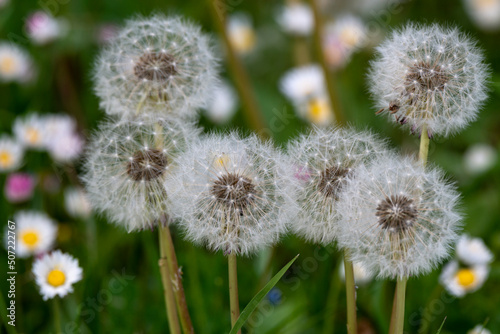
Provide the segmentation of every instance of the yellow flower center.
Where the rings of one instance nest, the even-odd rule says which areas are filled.
[[[236,30],[231,34],[231,41],[233,45],[238,52],[245,53],[251,50],[254,46],[256,42],[256,37],[254,32],[251,28],[242,27],[234,29]]]
[[[325,124],[329,122],[331,114],[328,102],[326,100],[313,98],[308,102],[307,111],[307,118],[313,123],[318,125],[321,124]]]
[[[40,134],[38,130],[30,127],[30,128],[27,129],[26,134],[26,138],[29,143],[34,144],[38,143],[40,139]]]
[[[27,248],[31,248],[35,247],[38,242],[39,238],[37,233],[33,231],[27,231],[22,234],[22,240],[25,245],[29,247]]]
[[[14,71],[15,73],[16,62],[14,58],[9,56],[1,59],[0,60],[0,72],[7,74],[12,74]]]
[[[4,168],[11,166],[13,161],[11,153],[7,151],[0,151],[0,166]]]
[[[456,277],[457,279],[459,284],[464,287],[470,287],[475,281],[475,277],[474,272],[470,269],[461,269],[457,272]]]
[[[66,276],[65,275],[61,270],[55,269],[53,270],[51,270],[47,276],[47,282],[54,287],[56,287],[60,286],[64,284],[66,280]]]

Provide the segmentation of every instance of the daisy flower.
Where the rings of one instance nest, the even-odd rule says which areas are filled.
[[[491,331],[485,328],[481,325],[476,325],[474,328],[467,332],[467,334],[492,334]]]
[[[250,17],[246,14],[242,13],[237,13],[227,17],[226,30],[230,43],[237,53],[244,55],[249,53],[255,48],[257,39],[255,31],[253,27],[252,21]]]
[[[20,167],[24,154],[24,150],[22,145],[16,141],[5,135],[1,135],[0,138],[0,172],[5,172],[14,170]]]
[[[58,296],[63,297],[69,293],[73,292],[73,284],[81,280],[83,272],[77,260],[69,254],[63,253],[59,250],[53,252],[45,255],[34,262],[32,271],[44,301]]]
[[[482,287],[488,276],[489,272],[489,266],[485,265],[476,265],[469,267],[460,267],[458,261],[451,261],[443,267],[443,269],[439,279],[441,283],[450,294],[456,297],[462,297],[469,293],[475,292]]]
[[[427,170],[419,163],[410,158],[387,155],[367,166],[363,165],[358,168],[354,178],[348,178],[344,189],[341,193],[337,208],[340,217],[337,240],[341,247],[347,249],[352,261],[361,263],[381,278],[403,278],[428,272],[447,256],[451,247],[455,243],[462,218],[457,209],[459,195],[453,186],[444,181],[441,171],[431,168]]]
[[[463,128],[476,118],[477,114],[486,98],[486,85],[488,77],[488,67],[484,62],[484,57],[474,42],[455,28],[445,28],[438,25],[424,26],[410,24],[400,30],[393,32],[390,38],[377,48],[378,58],[371,63],[370,88],[379,109],[377,114],[385,111],[396,123],[408,125],[413,133],[419,133],[425,127],[429,136],[436,134],[447,136]]]
[[[26,173],[14,173],[9,175],[8,176],[5,185],[5,197],[9,202],[14,203],[18,203],[23,202],[31,198],[33,194],[34,189],[36,182],[35,178],[31,175]]]
[[[277,21],[280,25],[282,29],[286,32],[290,34],[301,36],[306,36],[310,35],[313,29],[314,25],[314,17],[311,9],[309,6],[299,2],[294,2],[283,7],[279,12],[277,17]]]
[[[481,238],[472,238],[467,235],[462,235],[457,243],[456,249],[456,253],[459,260],[468,265],[474,266],[475,265],[482,265],[487,264],[493,261],[493,255],[489,249],[486,246]]]
[[[84,141],[81,135],[77,131],[75,119],[67,115],[56,115],[51,115],[45,116],[45,130],[46,134],[45,139],[45,145],[52,158],[56,161],[61,162],[68,162],[76,160],[82,153],[84,145]]]
[[[42,45],[49,43],[64,35],[67,29],[66,22],[56,19],[50,15],[43,11],[37,11],[29,15],[25,23],[26,32],[28,36],[35,44]]]
[[[13,129],[15,135],[18,141],[24,145],[25,147],[37,149],[42,149],[46,147],[46,142],[48,134],[46,130],[46,125],[45,118],[41,116],[36,113],[32,113],[22,117],[17,117],[14,122]]]
[[[292,174],[289,162],[268,143],[261,143],[256,136],[242,139],[234,133],[227,136],[210,135],[192,146],[178,158],[178,172],[166,182],[166,189],[173,189],[170,198],[173,213],[182,218],[182,225],[186,230],[186,237],[195,243],[205,245],[210,249],[216,251],[222,250],[224,254],[249,255],[278,241],[280,237],[286,230],[286,225],[297,213],[293,200],[294,193],[289,181]]]
[[[90,202],[86,193],[83,189],[71,187],[65,190],[64,195],[64,201],[66,212],[73,217],[78,218],[87,218],[91,215],[92,209]]]
[[[33,211],[21,211],[14,215],[14,221],[16,224],[16,249],[17,255],[21,258],[26,258],[32,255],[37,255],[42,254],[50,250],[56,238],[58,229],[56,223],[49,217],[45,213]]]
[[[94,135],[88,147],[83,179],[92,207],[99,212],[105,213],[110,220],[125,227],[129,232],[156,227],[160,218],[169,213],[166,205],[167,194],[170,190],[164,187],[163,183],[170,173],[178,154],[184,150],[190,142],[194,141],[200,131],[186,122],[177,122],[160,118],[146,119],[137,120],[121,120],[117,122],[110,121],[103,124]]]
[[[96,95],[101,99],[101,106],[109,114],[117,114],[129,118],[141,114],[164,117],[171,116],[189,118],[197,115],[197,108],[205,106],[211,95],[211,89],[217,81],[217,61],[213,54],[209,37],[203,34],[198,27],[175,16],[156,15],[146,19],[142,18],[129,20],[120,32],[103,50],[97,60],[94,73]]]
[[[366,163],[386,153],[387,149],[385,143],[369,132],[359,131],[352,129],[333,128],[321,129],[315,128],[312,132],[301,136],[296,140],[289,143],[288,148],[288,153],[294,165],[297,190],[297,203],[301,209],[291,223],[292,230],[298,235],[313,242],[328,245],[335,241],[338,233],[338,225],[340,217],[338,211],[338,199],[347,179],[353,175],[360,164]]]
[[[482,29],[487,30],[497,30],[500,26],[500,0],[463,0],[467,13],[475,24]]]
[[[15,81],[23,84],[33,78],[33,66],[31,56],[24,49],[13,43],[0,41],[0,82],[11,82]]]

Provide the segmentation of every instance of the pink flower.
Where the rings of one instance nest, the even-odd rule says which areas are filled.
[[[299,180],[305,182],[310,180],[312,172],[309,168],[301,166],[297,166],[296,168],[296,172],[294,173],[294,177]]]
[[[34,177],[29,174],[25,173],[13,173],[8,176],[6,181],[5,190],[5,194],[6,198],[9,202],[16,203],[22,202],[32,197],[34,188],[36,182]]]

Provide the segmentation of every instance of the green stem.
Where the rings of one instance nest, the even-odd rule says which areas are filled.
[[[161,257],[159,261],[159,264],[163,287],[164,291],[164,296],[166,304],[166,312],[168,320],[169,325],[170,333],[175,334],[180,334],[181,331],[177,314],[175,299],[173,292],[172,283],[169,271],[168,262],[166,256],[166,249],[165,244],[163,240],[162,234],[160,229],[159,233],[160,255]]]
[[[213,20],[219,33],[223,40],[227,55],[228,64],[233,76],[236,86],[238,92],[242,102],[245,115],[250,126],[252,128],[256,131],[266,129],[266,124],[262,116],[262,113],[257,103],[254,91],[251,85],[249,77],[247,73],[231,43],[226,31],[226,25],[225,8],[216,8],[220,4],[216,1],[208,0],[209,5]],[[269,133],[261,132],[258,133],[263,137],[267,137]]]
[[[402,278],[398,278],[396,285],[396,303],[395,322],[393,327],[394,329],[394,334],[403,334],[404,324],[405,302],[406,287],[407,279],[408,278],[404,277]]]
[[[420,140],[419,159],[422,163],[425,166],[427,162],[429,146],[429,139],[428,135],[427,126],[425,123],[422,128],[421,136]]]
[[[317,56],[323,71],[331,106],[337,122],[340,126],[345,124],[345,119],[341,104],[337,94],[337,90],[334,78],[334,75],[330,70],[327,63],[322,45],[323,37],[323,20],[317,4],[317,0],[309,0],[314,16],[315,24],[313,36]]]
[[[323,334],[327,334],[334,333],[335,325],[335,318],[338,301],[338,296],[340,291],[341,283],[338,270],[339,266],[336,264],[333,268],[331,275],[331,280],[327,299],[327,303],[325,308],[324,317]]]
[[[348,334],[357,334],[356,306],[356,294],[355,287],[353,266],[352,262],[348,259],[348,255],[346,252],[344,255],[345,281],[346,287],[347,317],[347,326]]]
[[[169,227],[165,226],[166,227],[160,227],[160,231],[165,247],[166,256],[170,275],[173,286],[173,292],[175,296],[181,324],[184,333],[192,334],[194,331],[186,301],[182,280],[181,274],[179,269],[174,246]]]
[[[60,307],[59,302],[59,297],[55,296],[53,300],[53,307],[54,325],[55,333],[58,334],[62,334],[61,315]]]
[[[308,64],[310,61],[309,49],[306,38],[302,36],[295,36],[294,39],[293,47],[294,55],[294,61],[296,66],[302,66]]]
[[[239,316],[239,303],[238,294],[237,271],[237,262],[236,255],[232,251],[228,257],[228,266],[229,288],[230,300],[231,322],[233,328]],[[238,331],[238,334],[241,334],[241,331]]]

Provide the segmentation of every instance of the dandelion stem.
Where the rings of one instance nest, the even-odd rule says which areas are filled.
[[[232,251],[228,256],[228,266],[229,286],[230,302],[231,320],[231,324],[233,328],[239,316],[239,303],[238,294],[237,271],[237,263],[236,254]],[[241,334],[241,331],[238,331],[238,334]]]
[[[169,226],[160,227],[161,238],[163,239],[168,267],[172,286],[172,290],[175,298],[183,332],[191,334],[194,333],[193,327],[187,306],[182,280],[180,272],[170,231]]]
[[[346,252],[344,255],[345,283],[346,287],[347,317],[347,328],[348,334],[357,334],[356,304],[356,294],[355,287],[353,266],[352,262],[348,259],[348,255]]]
[[[172,282],[170,278],[168,263],[166,256],[166,247],[160,229],[159,233],[160,255],[159,266],[164,290],[164,294],[166,305],[166,309],[167,315],[170,331],[170,333],[175,334],[180,334],[181,332],[176,309],[175,298],[173,293]]]
[[[309,0],[311,7],[313,11],[315,23],[313,36],[317,57],[319,61],[322,68],[327,89],[332,109],[336,119],[336,122],[342,126],[345,122],[344,114],[342,111],[342,107],[338,98],[336,86],[334,78],[334,74],[329,70],[324,51],[322,45],[323,35],[323,20],[317,4],[317,0]]]
[[[294,57],[294,61],[296,66],[302,66],[307,64],[310,62],[310,58],[308,45],[307,40],[305,37],[301,36],[295,36],[294,39],[293,45]]]
[[[225,8],[218,8],[219,5],[217,1],[208,0],[209,5],[213,20],[220,35],[222,37],[226,52],[229,67],[233,75],[237,90],[242,102],[245,115],[251,127],[264,137],[268,135],[266,132],[260,131],[266,128],[266,124],[262,116],[262,113],[256,100],[255,94],[250,82],[249,76],[237,55],[231,43],[226,31],[226,21]]]
[[[404,278],[398,278],[396,285],[396,311],[394,319],[395,320],[394,327],[394,334],[403,334],[404,324],[405,302],[405,298],[407,278],[403,277]]]
[[[427,162],[429,146],[429,138],[426,124],[423,124],[420,141],[419,159],[422,163],[425,166]]]
[[[55,333],[58,334],[62,334],[61,319],[61,314],[59,302],[59,297],[56,296],[53,300],[53,307],[54,321],[54,325]]]

